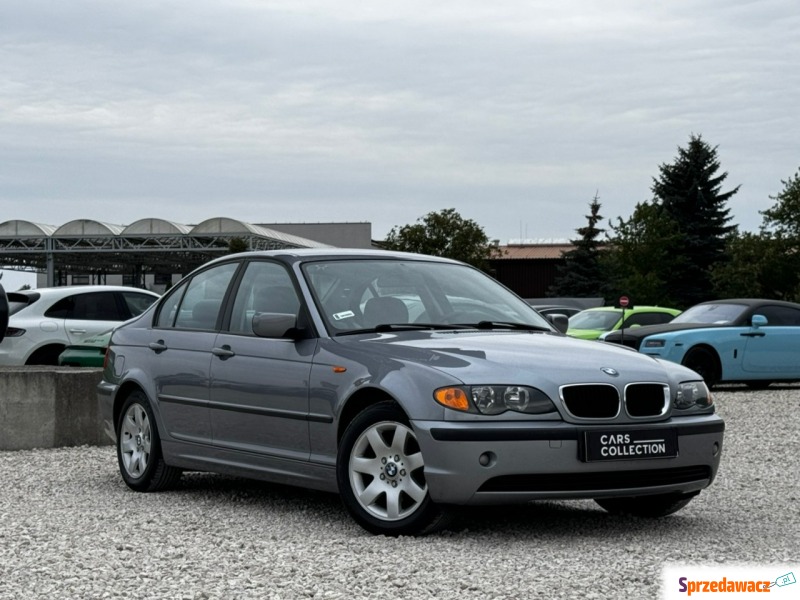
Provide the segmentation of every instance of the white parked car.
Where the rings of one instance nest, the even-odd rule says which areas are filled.
[[[66,345],[73,345],[113,327],[142,313],[159,298],[158,294],[141,289],[119,286],[94,285],[48,288],[11,292],[7,292],[9,317],[5,336],[0,343],[0,366],[29,365],[56,365],[60,354]]]

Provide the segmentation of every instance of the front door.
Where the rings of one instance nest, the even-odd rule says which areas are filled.
[[[297,315],[302,307],[290,275],[283,265],[268,261],[253,261],[247,265],[235,298],[227,325],[216,338],[211,364],[210,413],[214,444],[225,448],[291,459],[307,460],[309,456],[309,377],[316,340],[269,339],[255,336],[252,329],[252,316],[264,312]]]

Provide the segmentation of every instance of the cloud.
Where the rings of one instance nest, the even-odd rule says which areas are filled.
[[[646,199],[659,164],[671,161],[692,132],[718,147],[731,186],[743,184],[731,203],[735,219],[751,230],[760,222],[759,212],[798,165],[796,95],[800,90],[798,20],[793,2],[674,2],[657,5],[634,2],[404,2],[141,2],[124,4],[82,0],[66,3],[15,0],[6,8],[0,42],[0,207],[8,217],[59,224],[80,217],[126,223],[149,215],[188,223],[223,214],[249,221],[373,221],[376,236],[434,210],[452,206],[484,226],[492,237],[518,237],[522,223],[533,237],[569,237],[582,225],[586,207],[598,189],[605,216],[630,215],[636,202]]]

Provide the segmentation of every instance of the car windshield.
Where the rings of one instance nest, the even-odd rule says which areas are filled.
[[[718,324],[727,324],[736,320],[746,310],[746,306],[741,304],[719,303],[712,304],[702,304],[691,307],[671,321],[673,323],[695,323]]]
[[[588,310],[579,313],[569,318],[569,329],[586,329],[606,331],[611,330],[620,318],[620,311],[610,311]]]
[[[490,328],[553,330],[549,323],[524,301],[481,272],[468,266],[450,263],[395,259],[353,259],[345,260],[311,262],[302,266],[305,276],[330,333],[339,335],[390,326],[403,329],[473,325]]]

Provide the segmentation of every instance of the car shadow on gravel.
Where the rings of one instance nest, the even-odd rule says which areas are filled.
[[[471,536],[495,535],[560,539],[572,536],[577,529],[583,537],[605,538],[611,535],[622,535],[656,531],[668,536],[684,532],[689,518],[694,526],[699,525],[694,517],[680,514],[660,519],[651,519],[609,514],[591,501],[574,501],[542,501],[521,505],[499,506],[457,507],[453,509],[453,517],[446,529],[435,535],[448,536],[465,534]],[[193,472],[184,474],[178,486],[170,494],[183,503],[200,505],[210,500],[216,503],[230,503],[266,512],[283,519],[295,518],[317,524],[330,532],[335,530],[344,535],[372,535],[357,527],[344,508],[337,494],[260,481],[215,474]]]
[[[579,530],[582,537],[606,538],[611,535],[639,534],[645,531],[652,533],[657,532],[668,536],[672,534],[682,535],[686,532],[687,520],[691,519],[694,527],[699,525],[694,517],[682,513],[658,519],[609,514],[591,501],[540,501],[527,504],[496,507],[485,506],[456,509],[453,522],[448,529],[453,532],[468,532],[473,535],[490,534],[557,539],[572,536]]]

